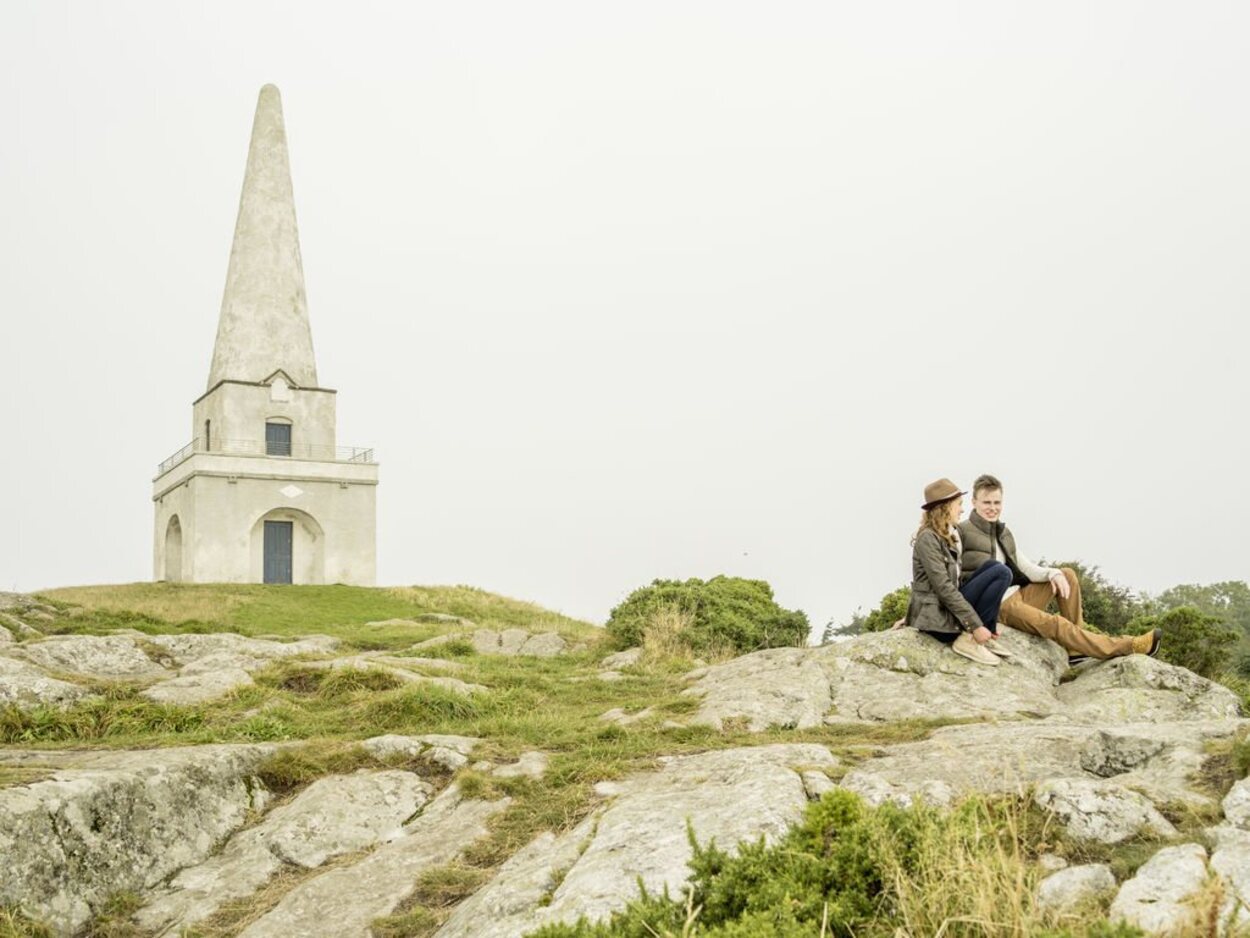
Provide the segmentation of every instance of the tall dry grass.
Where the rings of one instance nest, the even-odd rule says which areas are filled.
[[[1037,822],[1020,800],[995,802],[971,801],[960,808],[954,817],[944,817],[935,810],[920,808],[922,830],[914,843],[914,854],[904,861],[887,843],[882,846],[892,868],[893,896],[899,926],[898,938],[926,938],[930,936],[1001,936],[1005,938],[1027,938],[1049,925],[1033,902],[1039,876],[1038,866],[1026,855],[1025,844],[1038,839]]]
[[[658,607],[643,626],[642,661],[644,665],[658,666],[689,665],[694,663],[696,656],[684,639],[684,635],[694,624],[693,613],[676,605],[669,604]],[[726,642],[703,651],[697,658],[706,663],[716,663],[728,660],[737,654]]]

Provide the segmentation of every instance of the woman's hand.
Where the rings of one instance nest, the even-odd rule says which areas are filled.
[[[973,639],[979,644],[983,644],[990,640],[993,636],[991,632],[984,626],[980,626],[971,632]]]

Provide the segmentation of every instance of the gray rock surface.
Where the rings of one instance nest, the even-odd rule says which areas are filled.
[[[1069,719],[1101,724],[1171,722],[1195,720],[1216,720],[1237,717],[1240,710],[1237,696],[1229,689],[1205,679],[1184,668],[1177,667],[1144,655],[1133,655],[1100,662],[1086,669],[1074,680],[1059,687],[1058,696]]]
[[[1221,802],[1226,822],[1234,827],[1250,831],[1250,779],[1243,779],[1234,783]]]
[[[236,666],[221,669],[183,674],[145,689],[140,695],[156,702],[187,706],[204,703],[224,696],[242,687],[251,686],[254,682],[249,672]]]
[[[89,677],[109,679],[148,680],[170,676],[170,671],[156,662],[143,651],[134,638],[120,635],[97,636],[91,635],[57,635],[11,647],[10,654],[17,655],[44,669]]]
[[[412,646],[417,649],[459,638],[467,639],[472,645],[476,653],[486,655],[554,657],[564,653],[567,649],[567,642],[555,632],[532,634],[523,629],[513,628],[498,631],[482,628],[471,633],[444,636]]]
[[[1199,844],[1189,843],[1162,849],[1137,871],[1136,875],[1122,885],[1110,909],[1110,918],[1114,921],[1125,921],[1142,929],[1152,935],[1174,935],[1196,920],[1196,911],[1190,903],[1203,889],[1207,878],[1207,851]]]
[[[378,771],[320,778],[292,801],[271,811],[260,823],[232,837],[223,850],[202,864],[182,870],[135,917],[142,927],[155,930],[170,925],[187,926],[215,914],[225,902],[250,896],[286,865],[313,869],[333,858],[403,836],[402,827],[433,795],[433,787],[409,771]]]
[[[303,655],[323,655],[331,653],[339,646],[340,640],[331,636],[319,635],[306,636],[292,642],[248,637],[233,633],[189,634],[154,635],[146,637],[148,642],[165,650],[179,666],[185,666],[198,659],[224,653],[239,655],[244,659],[254,659],[258,665],[277,659]]]
[[[611,670],[634,666],[641,660],[644,650],[640,647],[632,647],[606,656],[600,663],[600,668]]]
[[[1225,894],[1220,917],[1224,923],[1242,928],[1250,925],[1250,832],[1227,824],[1208,831],[1215,843],[1208,867],[1222,879],[1225,887]]]
[[[774,725],[801,728],[819,726],[832,705],[829,675],[820,656],[811,649],[795,648],[776,648],[745,655],[708,669],[685,694],[701,697],[701,707],[691,722],[723,729],[726,720],[744,720],[751,731],[760,731]]]
[[[1072,835],[1082,839],[1107,844],[1117,844],[1139,835],[1162,837],[1176,836],[1177,831],[1143,795],[1108,781],[1073,778],[1069,779],[1052,779],[1042,783],[1035,789],[1034,800],[1040,807],[1051,812]]]
[[[82,767],[55,771],[51,778],[19,787],[0,789],[0,904],[19,904],[64,933],[80,927],[104,901],[121,891],[140,892],[152,889],[173,872],[202,861],[221,843],[245,824],[266,793],[252,775],[260,761],[275,750],[270,745],[207,745],[163,750],[96,753],[82,759]]]
[[[1230,739],[1247,725],[1245,720],[1212,721],[1204,723],[1134,724],[1106,729],[1052,720],[973,724],[939,728],[923,741],[892,746],[850,770],[840,784],[874,803],[889,801],[906,804],[918,799],[941,804],[970,792],[1009,792],[1054,778],[1114,779],[1118,785],[1147,791],[1158,804],[1180,800],[1200,807],[1212,803],[1209,794],[1195,787],[1195,781],[1209,755],[1205,748],[1210,741]]]
[[[534,634],[526,639],[518,652],[519,655],[538,657],[556,657],[566,651],[567,643],[558,633],[548,633]]]
[[[1037,904],[1040,909],[1054,913],[1063,913],[1092,900],[1115,891],[1117,884],[1110,868],[1104,864],[1087,864],[1068,867],[1052,874],[1040,883],[1037,894]]]
[[[79,685],[50,677],[41,669],[30,663],[11,658],[0,656],[0,706],[12,705],[24,710],[40,706],[65,707],[89,696],[88,689]]]
[[[1231,691],[1180,668],[1141,655],[1090,663],[1074,681],[1058,683],[1067,668],[1067,655],[1053,642],[1009,629],[1003,630],[1002,645],[1014,655],[995,668],[982,667],[957,655],[935,640],[908,628],[864,635],[818,648],[786,648],[761,651],[691,673],[689,694],[699,697],[702,705],[690,721],[722,728],[726,719],[744,719],[751,730],[761,730],[771,725],[807,727],[824,721],[890,721],[921,718],[961,718],[1048,717],[1092,725],[1223,720],[1239,716],[1239,701]]]
[[[480,740],[472,737],[438,734],[428,734],[421,736],[404,736],[391,734],[363,740],[362,746],[377,758],[385,758],[389,756],[416,757],[423,756],[451,771],[455,771],[468,764],[470,754]]]
[[[295,887],[275,907],[241,932],[239,938],[294,938],[332,935],[336,938],[371,938],[371,921],[390,914],[411,894],[421,871],[453,861],[473,841],[487,834],[486,821],[506,807],[509,799],[491,802],[462,799],[454,784],[429,803],[420,816],[404,828],[402,836],[380,847],[358,862],[327,871]]]
[[[437,935],[441,938],[511,938],[546,922],[572,921],[581,915],[598,920],[636,896],[639,878],[650,892],[666,887],[679,896],[689,871],[686,865],[691,853],[686,833],[689,821],[700,843],[713,839],[727,850],[744,840],[775,839],[800,817],[809,799],[799,771],[835,764],[829,750],[817,745],[799,744],[753,747],[663,759],[659,771],[597,788],[612,800],[567,835],[540,837],[503,867],[493,880],[458,907]]]
[[[645,720],[654,715],[654,709],[650,706],[634,713],[629,713],[622,708],[614,708],[600,715],[599,719],[622,726],[629,725]]]
[[[407,659],[395,657],[381,657],[365,655],[355,655],[331,659],[306,662],[309,668],[336,670],[345,669],[382,671],[406,684],[419,684],[435,686],[463,695],[468,695],[487,691],[486,686],[465,682],[453,677],[423,675],[407,669],[410,663],[414,665],[418,664],[418,659]]]
[[[520,755],[517,762],[496,767],[491,773],[497,777],[526,777],[534,779],[539,779],[544,775],[548,766],[548,756],[544,753],[536,751],[528,751]]]

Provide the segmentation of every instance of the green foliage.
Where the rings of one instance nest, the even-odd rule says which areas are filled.
[[[740,845],[735,855],[693,842],[689,893],[681,898],[643,894],[607,922],[546,926],[531,934],[533,938],[648,938],[694,934],[714,938],[793,938],[823,934],[838,936],[947,933],[951,935],[1032,933],[1038,924],[1032,901],[1032,876],[1020,852],[1019,840],[1040,840],[1044,826],[1014,802],[990,803],[973,799],[949,813],[921,806],[906,809],[890,804],[871,809],[852,793],[837,789],[809,807],[804,821],[771,847],[760,842]],[[1104,931],[1105,938],[1133,934]],[[965,927],[974,921],[985,930]]]
[[[1159,627],[1164,632],[1159,654],[1160,658],[1172,664],[1187,668],[1195,673],[1208,678],[1215,678],[1227,670],[1230,664],[1229,651],[1239,638],[1238,633],[1223,624],[1222,620],[1191,607],[1181,607],[1153,616],[1143,616],[1133,620],[1127,630],[1131,632],[1141,632]]]
[[[804,612],[783,609],[774,601],[772,589],[766,581],[722,576],[705,581],[693,578],[685,581],[657,579],[649,586],[636,590],[611,612],[606,628],[621,647],[641,645],[647,623],[665,610],[676,609],[690,618],[690,624],[678,637],[695,653],[713,653],[728,647],[738,654],[778,646],[799,646],[806,642],[810,627]]]
[[[1192,607],[1207,615],[1217,617],[1242,634],[1250,635],[1250,584],[1244,581],[1225,581],[1204,586],[1193,584],[1178,585],[1160,594],[1155,601],[1164,611],[1186,606]]]
[[[903,586],[885,595],[878,606],[868,614],[863,623],[863,632],[875,632],[887,630],[899,619],[905,616],[910,602],[910,587]]]

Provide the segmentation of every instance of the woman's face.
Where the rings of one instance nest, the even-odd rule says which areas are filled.
[[[949,503],[948,514],[948,519],[951,525],[958,525],[962,512],[963,496],[958,496]]]

